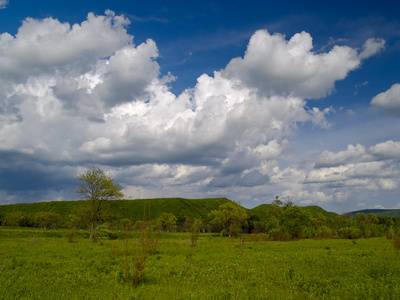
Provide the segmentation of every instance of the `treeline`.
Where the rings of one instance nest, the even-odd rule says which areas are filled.
[[[372,214],[357,213],[354,217],[350,214],[339,215],[335,217],[328,217],[319,212],[313,212],[295,205],[289,201],[283,203],[277,198],[267,209],[263,220],[258,216],[248,211],[233,201],[227,201],[203,217],[196,217],[164,212],[152,221],[150,212],[141,212],[146,215],[145,221],[135,221],[129,218],[120,218],[112,211],[108,209],[102,210],[97,226],[107,223],[109,230],[133,230],[140,231],[150,227],[156,231],[201,232],[216,232],[233,237],[237,237],[243,233],[251,233],[260,235],[269,240],[293,240],[305,238],[347,238],[352,239],[374,237],[385,235],[389,237],[400,233],[400,218],[382,217]],[[0,214],[0,225],[16,227],[33,227],[45,230],[61,228],[80,229],[87,230],[90,225],[90,207],[86,205],[79,205],[71,213],[64,216],[52,211],[31,213],[16,211]]]
[[[327,217],[321,213],[317,212],[310,212],[301,207],[293,205],[290,201],[284,204],[279,200],[275,200],[268,209],[266,221],[262,222],[255,220],[252,225],[252,233],[265,233],[269,240],[288,240],[304,238],[344,238],[351,239],[376,237],[385,235],[390,238],[395,234],[400,234],[400,218],[393,217],[382,217],[375,214],[356,213],[353,217],[351,213],[337,216],[333,218]]]

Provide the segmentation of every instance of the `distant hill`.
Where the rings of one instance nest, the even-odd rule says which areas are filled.
[[[164,212],[172,213],[178,217],[200,217],[205,218],[212,210],[216,210],[220,205],[231,200],[224,198],[186,199],[187,198],[157,198],[153,199],[119,200],[108,201],[108,205],[109,209],[118,219],[127,218],[135,222],[143,219],[144,212],[147,218],[149,217],[149,210],[151,219],[156,219]],[[51,211],[60,214],[63,219],[66,215],[74,213],[74,209],[78,209],[86,201],[78,200],[76,201],[57,201],[4,205],[0,205],[0,215],[4,215],[8,213],[17,211],[29,213],[46,212]],[[266,213],[272,204],[262,204],[251,209],[245,209],[249,214],[257,216],[261,222],[266,220]],[[351,212],[354,216],[357,212],[370,213],[374,213],[380,216],[400,217],[400,210],[392,210],[376,209],[374,210],[366,210]],[[334,218],[339,214],[327,211],[318,206],[304,206],[303,209],[313,213],[320,213],[327,217]]]
[[[127,218],[135,222],[143,219],[144,211],[148,219],[150,210],[150,219],[155,219],[159,217],[162,212],[167,212],[172,213],[176,216],[201,217],[206,217],[210,211],[217,209],[220,205],[231,200],[224,198],[189,199],[182,198],[160,198],[156,199],[119,200],[108,201],[109,210],[116,215],[118,219]],[[63,218],[67,215],[73,213],[74,209],[78,209],[86,201],[78,200],[76,201],[58,201],[31,203],[4,205],[0,205],[0,215],[17,211],[29,213],[46,212],[51,211],[60,214]]]
[[[369,214],[373,213],[381,217],[400,217],[400,209],[366,209],[362,210],[356,211],[351,212],[351,213],[354,217],[356,213],[360,213]]]
[[[266,219],[266,214],[268,210],[271,206],[273,204],[262,204],[252,209],[248,209],[248,213],[257,216],[260,220],[261,221],[265,221]],[[325,210],[318,206],[306,206],[301,208],[312,213],[320,213],[325,216],[331,218],[335,218],[338,214],[333,212],[329,212]]]
[[[266,219],[266,213],[272,204],[262,204],[258,206],[251,209],[247,209],[247,212],[251,215],[253,215],[258,217],[260,221],[265,221]]]
[[[338,214],[334,212],[329,212],[325,210],[318,206],[305,206],[304,209],[305,209],[312,213],[320,213],[325,216],[328,217],[332,218],[336,218],[339,214]]]

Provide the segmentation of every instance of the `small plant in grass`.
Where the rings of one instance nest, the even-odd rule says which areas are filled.
[[[76,242],[77,233],[76,229],[70,229],[72,230],[68,230],[66,234],[67,239],[68,243],[72,243]]]
[[[201,219],[196,219],[193,223],[191,229],[191,236],[190,234],[191,242],[191,246],[194,247],[196,245],[198,238],[200,230],[200,228],[202,224],[203,223]]]
[[[290,299],[293,299],[293,289],[294,285],[293,284],[294,274],[294,270],[293,268],[289,268],[289,269],[286,273],[286,279],[288,283],[290,295]]]
[[[400,235],[397,234],[392,237],[395,249],[398,250],[400,250]]]
[[[111,239],[115,239],[115,236],[109,228],[107,223],[106,225],[106,223],[99,226],[94,230],[93,235],[93,240],[94,242],[99,241],[107,240]]]
[[[6,259],[5,259],[0,269],[0,278],[1,280],[2,273],[4,269],[6,263]]]

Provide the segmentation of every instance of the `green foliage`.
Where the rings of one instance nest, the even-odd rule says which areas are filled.
[[[164,212],[158,217],[157,221],[158,227],[159,228],[163,231],[169,231],[167,232],[173,231],[176,227],[177,219],[173,213],[170,213]]]
[[[231,201],[225,198],[188,199],[182,198],[159,198],[157,199],[114,200],[107,203],[107,209],[111,214],[115,216],[120,220],[124,218],[130,219],[134,225],[136,221],[141,221],[143,217],[143,211],[145,206],[151,203],[151,218],[156,219],[164,212],[172,213],[176,216],[183,216],[191,218],[201,218],[206,219],[208,214],[213,210],[218,209],[219,205]],[[33,214],[39,212],[46,212],[51,211],[59,214],[64,220],[69,215],[75,214],[81,217],[83,210],[88,210],[87,201],[80,200],[74,201],[60,201],[46,202],[30,203],[6,205],[0,205],[0,215],[2,215],[4,220],[9,213],[17,212],[21,212],[25,214]],[[81,221],[76,228],[87,228]]]
[[[130,220],[126,218],[124,220],[123,218],[120,222],[122,226],[123,230],[127,231],[131,230],[132,226],[132,224],[131,220]]]
[[[297,206],[290,206],[283,210],[283,213],[281,218],[280,223],[284,232],[292,239],[298,239],[303,237],[303,231],[310,225],[311,221],[310,214],[306,211]]]
[[[73,243],[76,242],[77,237],[78,235],[76,229],[72,229],[68,230],[66,234],[67,240],[69,243]]]
[[[237,237],[242,231],[243,227],[247,226],[248,215],[245,209],[241,207],[238,203],[232,201],[224,204],[220,205],[218,210],[215,210],[210,213],[212,219],[211,223],[217,228],[222,228],[223,232],[229,235],[229,237]]]
[[[357,239],[361,237],[362,237],[362,230],[356,227],[352,227],[354,226],[350,227],[344,227],[339,229],[338,231],[338,235],[342,238],[353,239]]]
[[[106,223],[103,224],[96,227],[93,233],[93,241],[101,241],[113,239],[116,239],[117,237],[109,228],[108,224]]]
[[[59,214],[52,212],[39,212],[34,215],[34,222],[36,227],[43,229],[54,229],[60,227],[62,220],[61,216]]]
[[[100,169],[93,168],[83,173],[78,175],[79,182],[76,192],[89,202],[90,212],[87,216],[91,223],[90,232],[90,238],[93,238],[95,226],[95,222],[103,219],[104,211],[103,206],[103,202],[109,200],[115,200],[123,197],[122,188],[117,182],[116,183],[110,174],[106,174]]]
[[[372,214],[359,213],[353,217],[352,214],[337,215],[333,218],[329,216],[329,213],[316,206],[301,207],[284,205],[284,203],[264,204],[250,210],[244,210],[248,213],[245,222],[230,227],[224,223],[222,215],[215,218],[215,213],[211,214],[210,211],[218,211],[221,205],[233,202],[225,198],[195,199],[171,198],[163,199],[121,200],[105,201],[99,212],[96,224],[108,223],[109,229],[116,230],[125,230],[125,222],[130,221],[129,228],[142,232],[148,223],[154,229],[191,232],[193,220],[202,218],[201,232],[221,232],[235,236],[240,235],[243,231],[247,233],[267,233],[264,238],[272,240],[284,240],[306,238],[311,238],[315,239],[336,237],[349,239],[377,237],[384,236],[391,238],[395,235],[400,233],[400,219]],[[0,205],[0,214],[4,225],[14,227],[36,227],[46,229],[62,228],[83,229],[89,229],[91,224],[91,201],[56,201],[43,203],[7,205]],[[162,225],[157,219],[163,214],[173,214],[176,218],[176,225]],[[58,215],[62,218],[61,223],[57,216],[56,221],[46,221],[46,217]],[[148,216],[149,221],[143,222],[143,213],[145,209]],[[290,212],[297,212],[297,216],[289,216]]]
[[[190,230],[190,234],[191,246],[193,247],[196,245],[200,232],[201,227],[203,223],[202,219],[195,219],[193,222],[193,223]]]
[[[258,216],[260,221],[267,221],[269,215],[274,215],[276,216],[276,213],[279,213],[279,209],[283,209],[283,204],[279,199],[280,203],[275,201],[274,200],[272,204],[262,204],[252,209],[247,210],[249,214],[252,214]],[[338,214],[331,212],[329,212],[317,206],[306,206],[301,208],[307,211],[311,214],[318,213],[320,213],[326,217],[335,219],[338,215]],[[278,204],[280,205],[275,205]]]
[[[28,227],[32,227],[34,223],[33,215],[32,214],[18,211],[14,211],[7,214],[6,213],[4,224],[8,226],[17,227],[15,226]]]

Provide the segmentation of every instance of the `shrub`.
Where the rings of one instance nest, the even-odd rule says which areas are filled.
[[[93,240],[96,241],[101,240],[105,240],[116,239],[117,237],[109,228],[107,223],[97,226],[93,233]]]
[[[362,230],[358,229],[360,228],[352,227],[345,227],[339,229],[338,232],[339,237],[343,238],[352,239],[357,239],[362,237]]]
[[[196,245],[198,238],[200,230],[201,224],[202,226],[202,220],[200,219],[198,219],[194,221],[192,226],[191,229],[191,245],[192,247]]]

